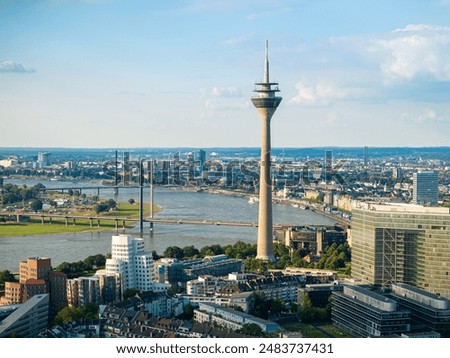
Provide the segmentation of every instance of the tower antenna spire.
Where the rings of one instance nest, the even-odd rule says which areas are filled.
[[[265,57],[264,74],[264,78],[263,82],[268,83],[269,83],[269,69],[268,52],[268,40],[266,40],[265,43]]]
[[[267,261],[274,261],[275,259],[273,252],[273,229],[272,206],[272,189],[271,166],[271,156],[270,123],[271,119],[282,99],[282,98],[275,95],[279,90],[276,82],[270,83],[269,78],[268,45],[267,39],[265,45],[264,81],[257,83],[254,91],[258,94],[251,99],[262,121],[262,134],[260,171],[259,190],[259,203],[258,228],[257,259],[261,259]]]

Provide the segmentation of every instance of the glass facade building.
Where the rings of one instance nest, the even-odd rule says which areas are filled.
[[[371,284],[381,287],[397,282],[408,284],[450,299],[450,208],[426,207],[414,205],[383,205],[367,204],[364,208],[361,203],[361,207],[355,207],[352,211],[352,277],[359,282]]]
[[[413,174],[413,203],[418,204],[437,206],[438,204],[438,174],[435,172],[428,171],[430,172],[419,172]]]

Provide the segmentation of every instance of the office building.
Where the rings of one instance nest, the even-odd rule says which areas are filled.
[[[130,236],[121,234],[112,236],[112,258],[106,260],[106,275],[111,276],[118,274],[122,275],[123,279],[123,291],[133,288],[145,291],[152,290],[154,286],[153,261],[151,253],[144,252],[144,240],[141,238],[131,238]]]
[[[344,286],[342,291],[332,291],[332,318],[333,324],[355,337],[387,337],[401,334],[410,331],[410,312],[399,307],[397,303],[393,300],[364,288],[356,286]]]
[[[39,166],[43,167],[52,165],[51,164],[51,153],[47,152],[39,152],[38,155],[38,162]]]
[[[343,292],[343,285],[335,283],[330,283],[328,284],[308,284],[303,287],[298,287],[298,300],[299,304],[302,304],[304,297],[308,297],[314,307],[326,307],[329,303],[332,292],[337,291]]]
[[[328,184],[331,182],[333,174],[333,154],[332,150],[326,150],[325,152],[324,165],[323,177],[324,181]]]
[[[413,174],[413,203],[418,204],[432,206],[438,206],[438,174],[435,172],[426,171],[428,172],[419,172]]]
[[[364,164],[364,166],[367,166],[368,164],[368,148],[366,145],[363,150]]]
[[[272,117],[280,103],[282,98],[275,95],[279,90],[276,82],[270,82],[269,77],[268,46],[268,42],[266,41],[265,61],[264,72],[264,78],[262,82],[257,82],[255,91],[258,95],[251,98],[252,102],[256,108],[262,122],[262,136],[259,184],[259,204],[258,225],[257,258],[268,261],[274,261],[273,248],[273,228],[272,205],[272,190],[271,167],[271,137],[270,122]]]
[[[195,162],[197,166],[197,169],[196,169],[198,173],[202,173],[204,165],[206,161],[206,152],[203,150],[199,150],[194,153],[195,157]]]
[[[450,248],[449,242],[450,232],[450,209],[442,207],[425,207],[414,205],[390,205],[362,204],[352,210],[352,277],[359,282],[371,284],[378,286],[386,286],[397,282],[411,285],[446,298],[450,298]]]
[[[0,338],[15,336],[22,338],[29,338],[34,337],[39,333],[47,329],[49,313],[49,294],[40,294],[34,296],[25,303],[21,305],[12,313],[0,322]]]
[[[447,299],[406,284],[396,283],[391,285],[391,291],[389,297],[396,301],[400,307],[407,309],[411,312],[411,320],[412,330],[417,331],[432,331],[440,333],[443,333],[450,323],[450,300]]]

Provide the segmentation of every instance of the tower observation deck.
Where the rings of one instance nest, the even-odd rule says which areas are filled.
[[[269,261],[274,261],[273,248],[273,230],[272,207],[272,192],[271,169],[271,138],[270,123],[271,119],[283,97],[276,96],[276,92],[279,92],[278,83],[269,81],[268,41],[266,39],[265,48],[264,77],[262,82],[257,82],[254,91],[257,94],[251,98],[252,102],[256,109],[262,121],[261,161],[260,168],[259,195],[258,232],[257,249],[257,259]]]

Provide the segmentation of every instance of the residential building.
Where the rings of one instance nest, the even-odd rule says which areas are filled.
[[[23,299],[23,287],[21,283],[19,282],[5,282],[5,295],[3,296],[1,301],[2,305],[7,305],[18,304],[22,303]]]
[[[246,324],[257,324],[264,332],[273,333],[281,330],[280,326],[274,322],[262,319],[236,310],[212,303],[200,303],[198,309],[194,310],[194,319],[196,322],[203,323],[215,324],[221,327],[224,327],[231,330],[239,330]]]
[[[32,257],[19,263],[19,282],[5,282],[5,295],[1,302],[5,304],[25,303],[35,295],[50,294],[50,315],[53,317],[58,311],[67,306],[66,291],[66,282],[67,278],[64,273],[53,271],[50,258]]]
[[[51,259],[49,258],[36,257],[32,257],[27,259],[27,261],[21,261],[19,264],[20,283],[25,283],[29,279],[41,279],[47,281],[50,271],[52,271],[51,263]]]

